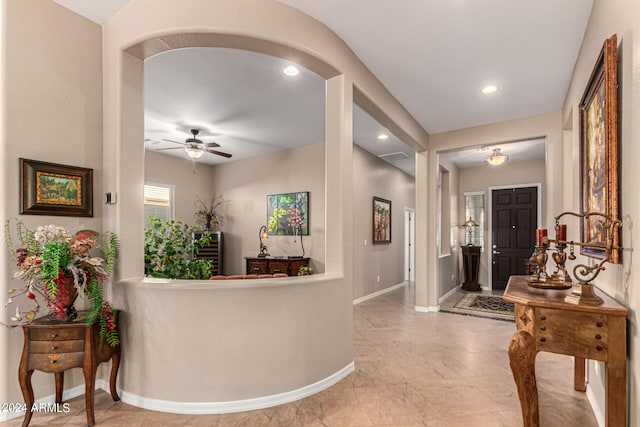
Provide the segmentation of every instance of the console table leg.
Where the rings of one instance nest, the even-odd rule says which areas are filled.
[[[120,345],[115,349],[111,359],[112,360],[112,364],[110,376],[110,392],[113,400],[119,402],[120,398],[117,392],[116,383],[117,376],[120,362],[121,354],[121,350]]]
[[[25,417],[22,424],[22,427],[27,427],[29,424],[32,417],[32,409],[34,402],[34,395],[32,386],[31,381],[31,377],[33,373],[33,370],[27,371],[20,369],[19,374],[19,381],[25,402],[26,408]]]
[[[95,423],[94,410],[94,402],[96,367],[94,363],[93,366],[87,366],[86,362],[83,370],[85,381],[85,400],[87,419],[87,425],[92,427]]]
[[[610,316],[608,320],[609,324],[609,355],[606,365],[606,399],[605,406],[606,426],[610,427],[626,425],[627,419],[627,361],[626,357],[627,353],[626,330],[626,318]]]
[[[56,391],[55,398],[55,403],[61,404],[62,402],[62,396],[64,388],[64,372],[59,372],[61,373],[55,373],[55,387]]]
[[[575,356],[574,359],[574,390],[584,392],[586,391],[585,359],[580,357]]]
[[[513,334],[509,349],[510,365],[517,388],[521,406],[524,427],[539,427],[538,398],[537,387],[535,375],[535,360],[537,352],[534,337],[526,331],[520,330]]]

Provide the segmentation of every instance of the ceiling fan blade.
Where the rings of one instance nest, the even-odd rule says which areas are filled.
[[[205,147],[208,148],[212,148],[221,147],[219,146],[221,145],[216,142],[207,142],[209,143],[204,143]]]
[[[215,150],[206,149],[207,152],[218,155],[223,157],[230,158],[233,156],[231,154],[222,152]]]
[[[185,149],[182,147],[170,147],[166,148],[159,148],[155,150],[157,151],[168,150],[181,149]]]
[[[167,139],[163,139],[163,141],[166,141],[179,144],[184,145],[186,144],[183,142],[175,141]]]

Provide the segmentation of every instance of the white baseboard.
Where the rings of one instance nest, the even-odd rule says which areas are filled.
[[[440,304],[445,300],[456,292],[459,288],[459,286],[456,286],[444,295],[438,299],[438,303]]]
[[[422,306],[414,306],[414,310],[418,312],[425,312],[423,313],[432,312],[439,312],[440,310],[440,305],[436,305],[438,306],[430,306],[426,307]]]
[[[594,413],[594,415],[598,423],[599,427],[605,427],[605,413],[604,409],[600,405],[600,403],[591,389],[587,383],[586,394],[589,402]]]
[[[363,302],[377,297],[384,294],[405,286],[409,284],[409,283],[410,282],[407,281],[400,283],[384,289],[367,295],[353,300],[353,305],[356,305]]]
[[[146,409],[179,414],[217,414],[246,411],[265,408],[295,401],[327,389],[355,371],[355,363],[351,362],[350,364],[328,377],[313,384],[292,391],[269,396],[243,400],[223,402],[177,402],[146,398],[118,389],[121,401],[130,405]],[[68,400],[84,394],[85,386],[81,385],[63,392],[63,400]],[[0,412],[0,422],[25,415],[24,410],[14,412]],[[55,400],[55,393],[35,401],[36,404],[53,404]],[[101,389],[109,393],[109,382],[99,378],[96,382],[96,389]]]
[[[178,402],[146,398],[124,391],[120,392],[122,401],[133,406],[156,411],[180,414],[217,414],[255,410],[274,406],[298,400],[326,389],[343,379],[355,370],[355,365],[353,362],[334,374],[313,384],[288,392],[251,399],[222,402]]]

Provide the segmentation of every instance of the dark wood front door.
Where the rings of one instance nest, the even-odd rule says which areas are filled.
[[[537,187],[492,190],[492,290],[498,290],[505,289],[510,276],[515,275],[525,274],[525,264],[532,254],[535,243],[535,231],[537,224]]]

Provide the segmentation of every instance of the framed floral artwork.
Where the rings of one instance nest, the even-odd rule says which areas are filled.
[[[21,214],[89,217],[93,217],[93,192],[92,169],[31,160],[20,158],[20,182]]]
[[[581,206],[582,214],[593,212],[605,214],[614,220],[619,218],[618,194],[618,106],[617,83],[617,38],[615,34],[610,38],[605,40],[579,106],[580,116],[580,145],[581,159],[580,176],[582,185],[581,190]],[[581,253],[592,258],[604,259],[606,255],[607,229],[601,216],[595,215],[582,218],[581,231],[581,241],[589,245],[581,248]],[[619,250],[613,249],[609,262],[620,263]],[[617,228],[613,240],[613,248],[619,247],[619,233]]]
[[[267,229],[269,235],[309,235],[309,192],[298,192],[294,193],[287,193],[267,195]]]

